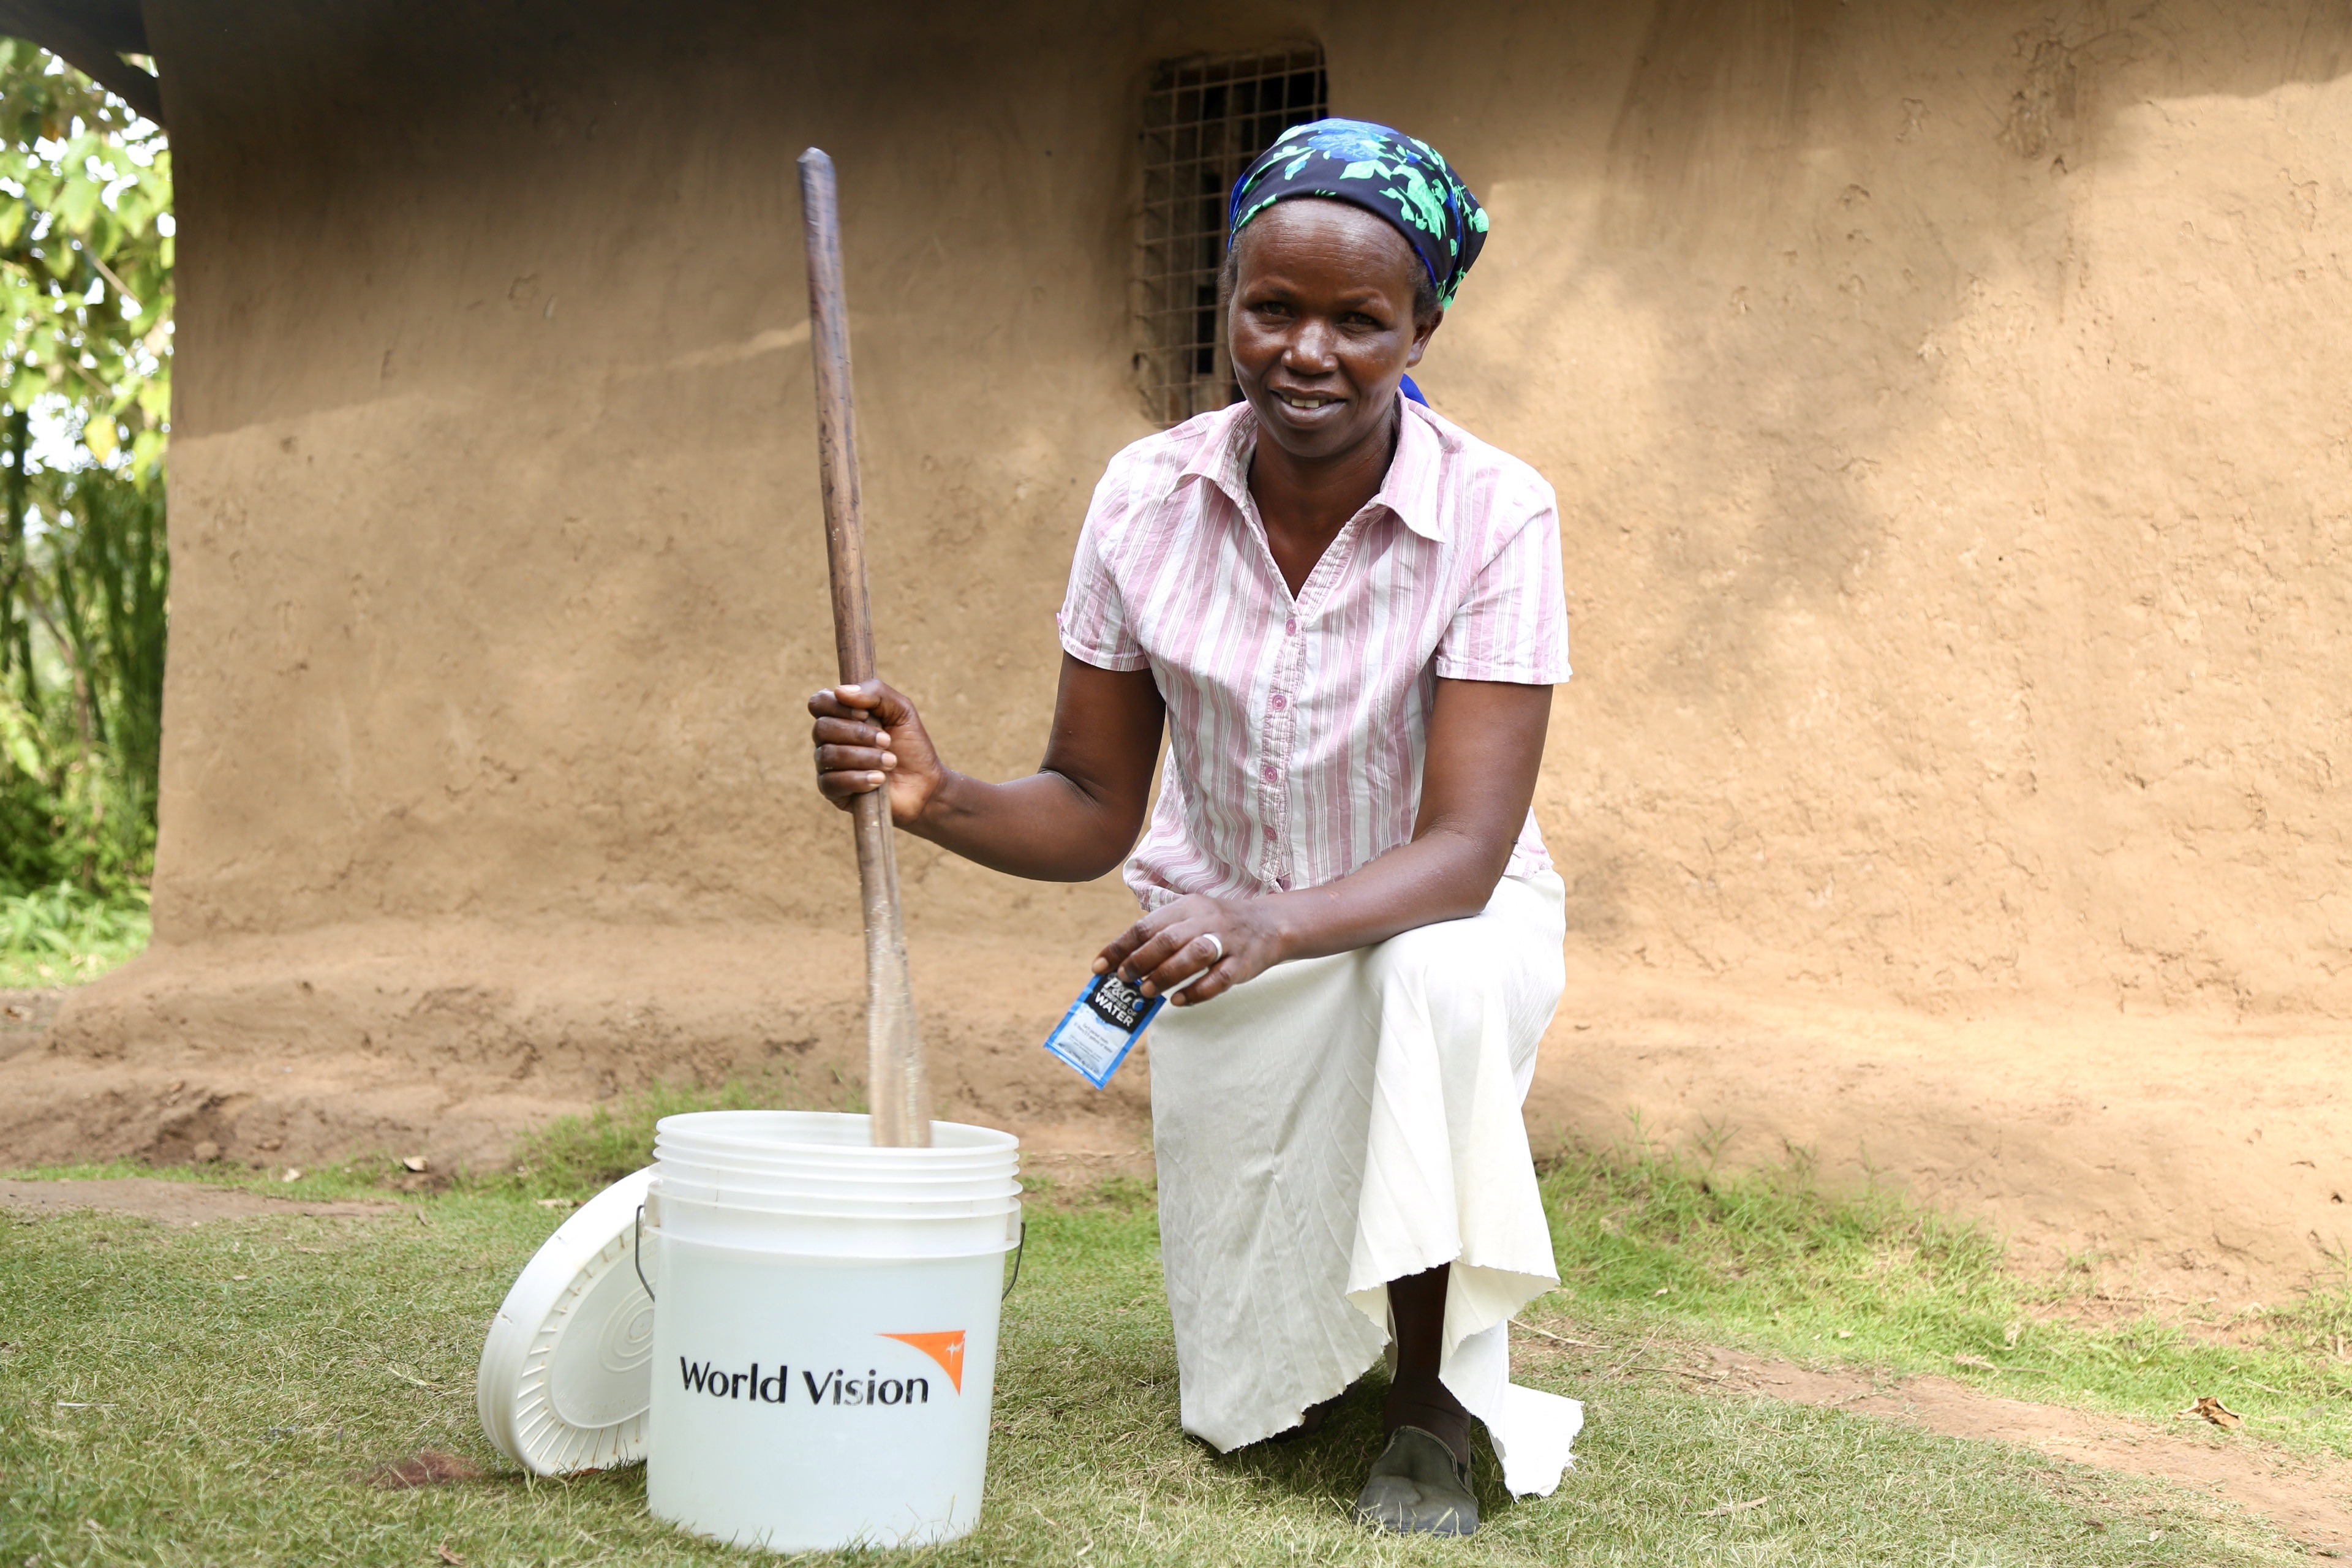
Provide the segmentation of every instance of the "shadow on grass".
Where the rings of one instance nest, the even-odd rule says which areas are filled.
[[[1354,1504],[1372,1463],[1385,1447],[1381,1411],[1389,1383],[1385,1373],[1377,1366],[1356,1384],[1314,1435],[1287,1442],[1263,1442],[1212,1459],[1216,1468],[1276,1495],[1297,1500],[1344,1520],[1352,1520]],[[1483,1427],[1473,1423],[1472,1476],[1482,1524],[1501,1521],[1517,1502],[1504,1488],[1500,1463]]]

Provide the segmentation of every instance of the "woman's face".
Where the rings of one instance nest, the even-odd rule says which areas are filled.
[[[1353,205],[1330,200],[1296,198],[1281,202],[1252,220],[1240,236],[1228,329],[1234,373],[1266,435],[1295,458],[1328,459],[1386,430],[1401,376],[1418,361],[1439,317],[1417,325],[1412,313],[1416,284],[1424,268],[1414,250],[1387,221]]]

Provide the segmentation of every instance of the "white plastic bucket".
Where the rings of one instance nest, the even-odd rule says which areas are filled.
[[[718,1112],[662,1121],[642,1251],[656,1289],[647,1498],[652,1513],[706,1537],[781,1552],[927,1543],[958,1538],[977,1525],[984,1477],[1004,1255],[1018,1240],[1017,1142],[1007,1133],[934,1122],[935,1150],[872,1149],[865,1118],[807,1112]],[[750,1163],[782,1150],[799,1163],[788,1177]]]

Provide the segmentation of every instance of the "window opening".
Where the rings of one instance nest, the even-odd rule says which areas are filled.
[[[1144,180],[1139,291],[1146,345],[1139,363],[1148,405],[1154,419],[1168,426],[1236,400],[1216,293],[1230,190],[1248,164],[1286,129],[1328,115],[1328,79],[1320,46],[1300,46],[1286,50],[1172,59],[1157,66],[1144,103]]]

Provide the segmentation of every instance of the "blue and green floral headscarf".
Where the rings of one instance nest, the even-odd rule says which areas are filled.
[[[1486,215],[1468,188],[1431,145],[1381,124],[1343,119],[1326,119],[1293,127],[1255,160],[1234,185],[1230,205],[1229,244],[1252,219],[1280,200],[1302,196],[1326,197],[1354,205],[1388,220],[1412,243],[1435,285],[1440,309],[1450,307],[1460,284],[1481,250],[1488,226]]]

